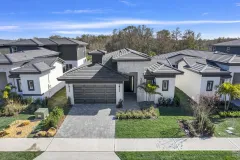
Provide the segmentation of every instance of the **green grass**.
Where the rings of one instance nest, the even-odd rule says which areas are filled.
[[[41,154],[43,152],[0,152],[0,160],[32,160]]]
[[[64,88],[60,90],[48,100],[48,106],[51,111],[53,108],[57,106],[63,108],[64,110],[65,115],[68,114],[68,113],[70,109],[70,107],[67,107],[65,106],[67,102],[66,91],[65,86]]]
[[[224,151],[187,151],[171,152],[162,151],[158,152],[116,152],[116,153],[119,157],[122,160],[239,160],[240,158],[240,153],[236,152]]]
[[[190,119],[191,117],[185,115],[181,108],[169,108],[163,107],[165,108],[160,108],[160,114],[159,118],[155,119],[146,119],[138,120],[140,119],[132,120],[117,120],[116,123],[116,137],[119,138],[176,138],[185,137],[185,134],[178,124],[178,120],[185,119]]]
[[[0,117],[0,130],[4,129],[5,128],[14,121],[17,120],[22,120],[33,119],[34,117],[34,115],[26,114],[18,114],[20,115],[13,117],[15,116],[9,117]]]
[[[215,136],[218,137],[240,137],[240,118],[213,118],[212,121],[214,122],[215,126]],[[233,130],[234,134],[232,135],[227,133],[226,131],[228,127],[232,127],[235,129]]]

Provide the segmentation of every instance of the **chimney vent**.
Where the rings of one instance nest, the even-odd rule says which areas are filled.
[[[105,56],[106,51],[100,50],[95,50],[90,52],[87,54],[92,56],[92,63],[102,63],[102,58],[104,54]]]

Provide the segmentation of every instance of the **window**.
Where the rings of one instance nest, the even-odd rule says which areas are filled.
[[[162,83],[162,91],[168,91],[169,85],[169,80],[163,80]]]
[[[17,48],[18,47],[15,46],[11,47],[11,49],[12,53],[17,52]]]
[[[34,91],[34,81],[32,80],[27,80],[28,86],[28,90],[30,91]]]
[[[227,50],[225,51],[230,52],[230,47],[227,47]]]
[[[65,70],[67,71],[71,69],[72,69],[72,64],[66,64],[66,66]]]
[[[207,84],[206,91],[212,91],[213,89],[213,81],[207,81]]]
[[[21,81],[20,79],[15,80],[17,81],[18,92],[22,92]]]

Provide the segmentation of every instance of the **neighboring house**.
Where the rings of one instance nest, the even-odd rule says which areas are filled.
[[[86,62],[86,49],[87,43],[76,40],[64,38],[36,38],[32,39],[26,39],[14,41],[2,40],[0,40],[0,53],[3,54],[9,53],[29,51],[34,49],[37,47],[41,47],[50,50],[55,51],[60,53],[59,57],[65,61],[66,66],[65,70],[68,70],[74,67],[77,67],[81,65]]]
[[[170,64],[175,67],[184,72],[184,75],[178,75],[176,79],[176,86],[182,90],[190,97],[197,101],[200,95],[205,95],[209,96],[214,95],[216,90],[216,86],[217,86],[224,82],[230,82],[234,84],[240,84],[240,56],[225,53],[204,51],[188,50],[183,50],[179,51],[161,55],[154,57],[156,59],[160,60],[167,59]]]
[[[89,55],[92,55],[93,63],[87,63],[82,66],[73,69],[69,71],[62,76],[57,79],[66,82],[66,86],[67,96],[70,97],[72,104],[87,103],[118,103],[120,99],[124,100],[124,92],[130,92],[136,94],[138,102],[142,101],[146,101],[146,93],[137,86],[148,80],[160,86],[158,92],[162,93],[164,97],[172,98],[174,97],[175,87],[175,79],[176,75],[184,73],[177,69],[168,65],[168,63],[166,60],[162,61],[156,61],[152,59],[146,54],[129,49],[125,49],[119,50],[105,55],[105,52],[98,50],[90,52]],[[158,99],[159,95],[152,97],[152,99],[156,104]]]
[[[86,58],[85,57],[86,43],[74,40],[66,39],[54,39],[40,38],[38,39],[31,39],[15,41],[0,40],[0,89],[2,89],[9,83],[17,87],[16,92],[25,96],[30,96],[34,98],[39,98],[50,97],[57,92],[57,91],[65,86],[65,82],[58,82],[57,77],[61,76],[65,71],[78,66],[86,62]],[[63,58],[66,60],[64,62]]]
[[[239,39],[237,40],[236,40],[225,42],[215,44],[210,47],[210,50],[213,51],[225,52],[226,53],[240,55],[240,39]]]

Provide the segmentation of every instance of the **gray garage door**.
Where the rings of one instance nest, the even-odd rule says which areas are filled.
[[[240,84],[240,73],[235,73],[233,79],[233,84]]]
[[[73,84],[74,92],[74,100],[75,104],[88,103],[116,103],[116,85],[114,84],[75,84],[74,86]]]

